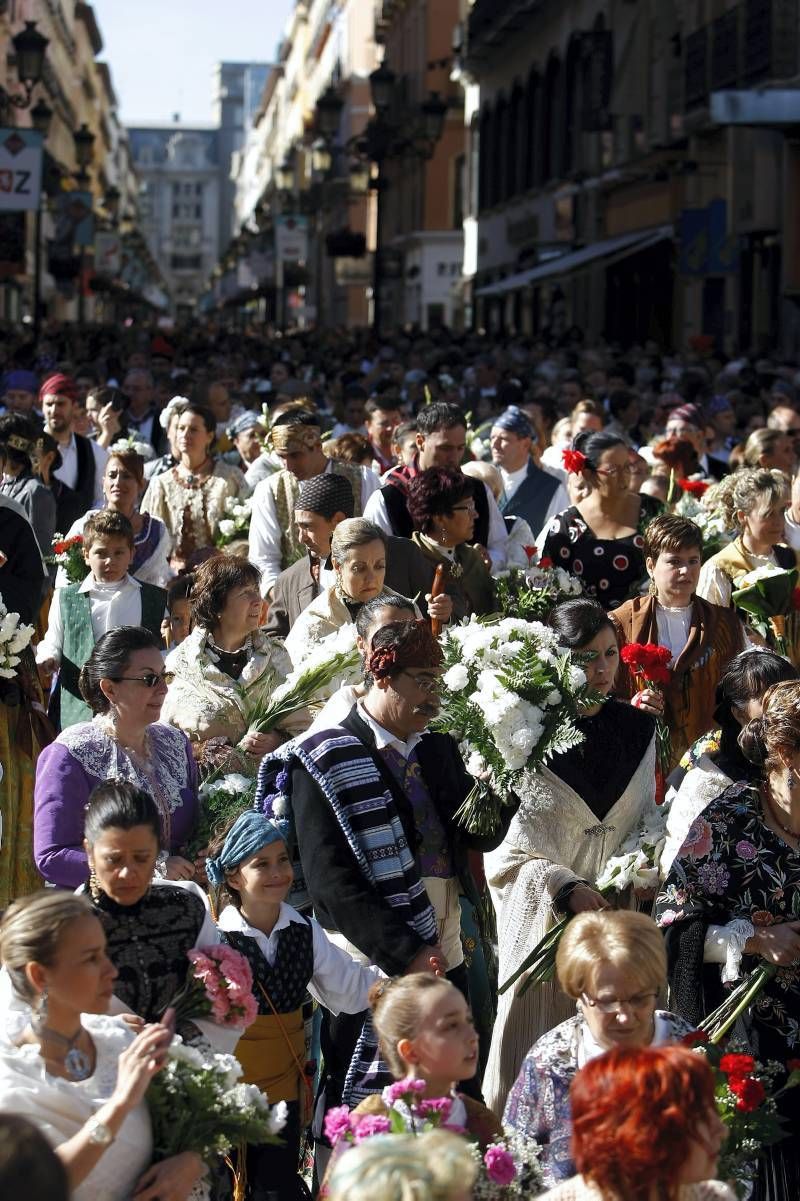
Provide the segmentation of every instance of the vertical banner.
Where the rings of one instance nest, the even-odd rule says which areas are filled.
[[[276,257],[282,262],[298,263],[306,261],[308,256],[308,217],[297,215],[283,215],[275,218],[275,245]]]
[[[40,202],[42,169],[42,135],[36,131],[0,128],[0,212],[21,212],[37,210]]]
[[[96,234],[94,241],[94,269],[97,274],[107,277],[116,277],[120,272],[122,257],[122,248],[121,237],[118,233],[102,231]]]

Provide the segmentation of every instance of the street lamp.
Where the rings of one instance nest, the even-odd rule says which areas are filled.
[[[10,93],[0,85],[0,114],[5,120],[5,112],[11,106],[23,109],[30,108],[34,86],[41,81],[44,67],[45,53],[50,40],[36,30],[36,21],[26,21],[24,28],[11,39],[14,49],[18,77],[24,88],[24,96]]]
[[[316,124],[322,139],[331,140],[338,131],[344,101],[331,84],[318,99],[316,105]]]
[[[33,128],[42,135],[43,140],[47,139],[53,115],[53,110],[44,99],[40,98],[30,111]]]
[[[121,199],[121,192],[115,185],[111,185],[106,191],[104,198],[104,206],[112,222],[116,222],[119,210]]]
[[[384,60],[380,66],[369,75],[369,81],[372,103],[378,114],[385,114],[392,105],[396,80],[395,74]]]
[[[357,195],[365,195],[369,188],[371,171],[369,162],[360,158],[352,162],[349,169],[349,179],[351,192]]]
[[[423,121],[424,136],[432,154],[434,146],[442,136],[448,105],[441,97],[438,92],[432,91],[421,106]]]
[[[275,170],[275,178],[278,190],[281,192],[292,192],[294,188],[295,171],[293,157],[287,152],[286,158]]]
[[[80,172],[84,173],[91,163],[93,158],[93,148],[95,137],[84,122],[78,130],[73,133],[73,140],[77,165]]]
[[[312,144],[312,168],[315,175],[320,176],[327,176],[331,169],[333,158],[330,146],[324,138],[319,138]]]

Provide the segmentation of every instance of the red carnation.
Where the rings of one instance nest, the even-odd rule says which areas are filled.
[[[369,673],[377,680],[383,679],[390,675],[396,663],[397,655],[394,648],[380,648],[372,652],[369,659],[368,668]]]
[[[672,657],[669,648],[655,644],[630,643],[624,646],[620,652],[622,660],[632,672],[642,676],[656,684],[669,684],[671,676],[668,665]]]
[[[685,1035],[681,1041],[683,1045],[691,1048],[698,1045],[707,1044],[709,1041],[709,1036],[705,1031],[697,1029]]]
[[[697,497],[702,497],[710,485],[708,481],[682,478],[677,480],[678,485],[681,489],[684,492]]]
[[[749,1113],[759,1108],[766,1098],[766,1091],[761,1081],[751,1077],[729,1079],[729,1086],[736,1099],[736,1109],[741,1112]]]
[[[720,1061],[720,1070],[732,1077],[742,1077],[750,1075],[755,1071],[756,1065],[754,1057],[750,1055],[738,1053],[731,1053],[723,1056]]]
[[[527,557],[529,564],[530,564],[537,553],[537,548],[534,544],[529,546],[523,546],[523,550]]]
[[[582,452],[570,449],[564,449],[562,452],[562,463],[567,472],[577,474],[581,474],[584,470],[587,462],[587,458]]]
[[[546,556],[541,559],[539,563],[539,567],[543,569],[548,569],[553,566],[553,562],[552,558]]]

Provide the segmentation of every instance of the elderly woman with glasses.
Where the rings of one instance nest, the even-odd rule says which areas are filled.
[[[408,491],[408,509],[414,525],[412,540],[422,553],[429,565],[431,586],[438,566],[444,567],[445,593],[452,599],[452,617],[456,622],[473,614],[482,615],[492,612],[494,605],[490,570],[486,553],[472,544],[477,513],[474,497],[475,482],[460,471],[434,466],[423,471],[410,481]]]
[[[38,870],[49,884],[73,889],[88,880],[89,869],[83,843],[84,810],[94,788],[105,780],[127,780],[147,792],[156,804],[161,820],[161,849],[156,866],[157,874],[171,880],[192,879],[195,865],[180,853],[192,835],[198,816],[197,769],[188,738],[176,728],[159,721],[167,689],[167,679],[156,636],[141,627],[122,626],[100,637],[80,674],[81,693],[94,714],[93,720],[71,726],[39,754],[34,795],[34,855]]]
[[[506,1104],[503,1123],[507,1131],[540,1145],[544,1183],[550,1187],[575,1175],[570,1145],[572,1132],[569,1090],[576,1073],[587,1063],[614,1047],[639,1048],[677,1042],[691,1032],[692,1027],[680,1017],[656,1007],[657,999],[666,989],[667,961],[663,938],[652,919],[634,911],[605,909],[583,912],[573,918],[561,939],[556,958],[557,977],[563,992],[577,1004],[577,1013],[541,1037],[530,1049]]]

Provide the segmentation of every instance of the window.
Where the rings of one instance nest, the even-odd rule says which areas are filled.
[[[172,270],[195,271],[200,270],[202,266],[202,255],[198,254],[194,255],[178,254],[171,254],[170,265]]]

